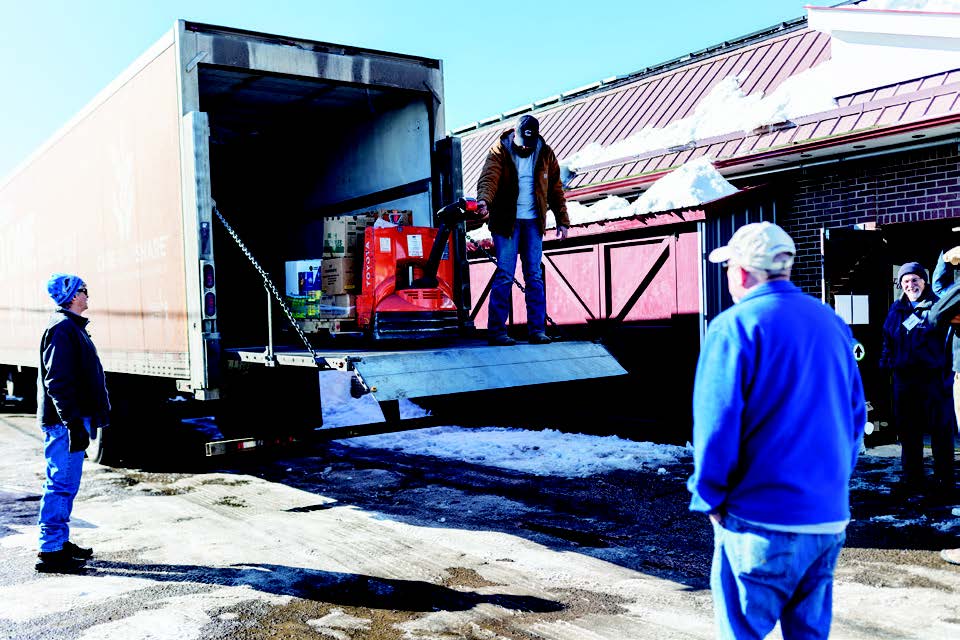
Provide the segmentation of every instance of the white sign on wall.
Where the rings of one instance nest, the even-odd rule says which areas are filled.
[[[867,295],[836,295],[834,298],[836,313],[849,325],[864,325],[869,323],[869,304]]]

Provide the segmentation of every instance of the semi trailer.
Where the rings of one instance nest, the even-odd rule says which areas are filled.
[[[457,224],[442,255],[457,335],[418,341],[416,316],[401,340],[381,340],[344,322],[303,323],[289,311],[280,285],[287,262],[321,256],[325,226],[332,219],[378,210],[411,211],[413,226],[438,227],[436,213],[461,197],[459,139],[444,136],[442,64],[439,60],[180,21],[0,184],[0,281],[5,295],[0,310],[0,363],[8,394],[35,396],[39,340],[53,306],[42,287],[51,272],[73,272],[86,279],[90,293],[90,329],[107,373],[113,408],[112,424],[95,441],[93,457],[109,463],[136,434],[157,429],[159,416],[189,413],[217,416],[229,438],[207,448],[210,453],[240,448],[297,425],[309,430],[321,426],[318,369],[353,370],[358,391],[373,393],[391,421],[399,399],[620,375],[624,371],[602,345],[588,341],[492,348],[476,338],[470,318],[470,284],[463,223]],[[434,338],[428,321],[421,336]]]

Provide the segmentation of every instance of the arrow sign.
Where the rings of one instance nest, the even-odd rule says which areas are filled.
[[[855,341],[853,344],[853,352],[856,362],[861,362],[865,355],[865,349],[863,345],[859,342]]]

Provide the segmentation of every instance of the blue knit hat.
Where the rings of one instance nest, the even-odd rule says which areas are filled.
[[[58,306],[64,306],[69,304],[75,296],[78,289],[84,284],[82,279],[78,276],[69,274],[59,273],[54,273],[47,282],[47,290],[50,296]]]
[[[928,274],[922,265],[917,262],[908,262],[903,264],[898,271],[897,278],[897,285],[901,285],[902,278],[906,275],[913,274],[917,275],[925,282],[929,282]]]

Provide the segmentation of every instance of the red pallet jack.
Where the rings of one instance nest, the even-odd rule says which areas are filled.
[[[426,338],[457,334],[460,330],[454,285],[455,279],[454,249],[451,233],[456,224],[477,216],[477,200],[461,197],[457,202],[446,206],[436,213],[439,227],[404,226],[388,227],[368,227],[364,233],[363,267],[361,274],[361,291],[357,299],[357,317],[359,328],[375,339],[392,338]]]

